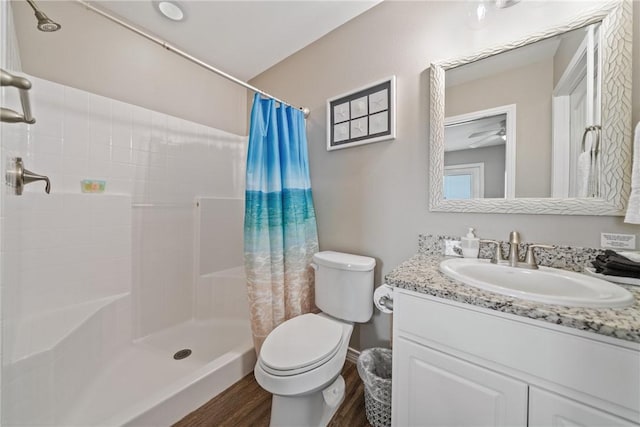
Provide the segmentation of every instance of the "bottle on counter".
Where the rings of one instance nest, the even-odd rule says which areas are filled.
[[[474,228],[469,228],[466,237],[461,237],[461,243],[462,253],[464,258],[478,258],[479,252],[480,243],[480,239],[475,235]]]

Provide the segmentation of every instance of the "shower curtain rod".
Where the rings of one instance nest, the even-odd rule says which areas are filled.
[[[268,98],[270,98],[282,104],[291,106],[297,108],[303,112],[305,118],[309,117],[310,111],[307,107],[297,107],[253,86],[225,72],[218,69],[195,57],[144,31],[94,6],[83,0],[74,0],[78,3],[119,25],[151,41],[176,54],[204,68],[217,74],[222,77],[248,89],[258,93]]]

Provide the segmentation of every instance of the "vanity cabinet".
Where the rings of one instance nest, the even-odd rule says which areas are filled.
[[[394,426],[640,426],[640,344],[585,332],[579,330],[454,302],[396,288],[394,292],[394,320],[392,420]]]
[[[394,344],[396,351],[394,356],[402,361],[393,375],[394,381],[403,385],[397,389],[397,405],[392,408],[396,415],[394,425],[401,426],[507,426],[526,426],[527,402],[527,384],[410,341],[400,337]]]

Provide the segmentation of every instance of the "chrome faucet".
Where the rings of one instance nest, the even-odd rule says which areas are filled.
[[[519,245],[521,241],[519,233],[516,231],[512,231],[509,236],[509,242],[510,246],[508,260],[510,266],[514,267],[518,267],[519,257]]]
[[[533,249],[537,248],[548,249],[554,249],[555,246],[536,244],[529,244],[527,250],[524,262],[519,262],[519,245],[521,242],[520,234],[516,231],[511,231],[509,238],[509,242],[510,246],[509,251],[509,255],[506,259],[502,257],[501,245],[499,241],[491,240],[482,240],[479,242],[495,245],[495,250],[492,259],[489,261],[494,264],[507,264],[512,267],[518,267],[530,269],[538,269],[537,261]]]
[[[534,248],[553,249],[556,247],[550,245],[534,244],[528,244],[527,250],[524,262],[519,262],[519,245],[521,241],[519,233],[516,231],[511,231],[509,239],[510,246],[508,262],[511,267],[519,267],[531,269],[538,269],[537,261],[533,250]]]

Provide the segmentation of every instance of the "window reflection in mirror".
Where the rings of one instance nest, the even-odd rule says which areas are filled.
[[[596,144],[598,132],[584,132],[588,128],[598,127],[600,123],[600,60],[598,46],[600,24],[598,23],[448,70],[445,75],[445,174],[444,181],[446,199],[483,198],[597,197],[600,146]],[[469,177],[465,183],[465,191],[452,191],[452,182],[463,178],[447,178],[449,166],[480,163],[484,165],[484,189],[482,193],[472,191]]]
[[[471,163],[458,163],[454,161],[450,166],[445,163],[444,172],[444,199],[468,199],[481,198],[485,197],[484,186],[484,170],[485,162]],[[446,160],[446,152],[445,154],[445,162]]]

